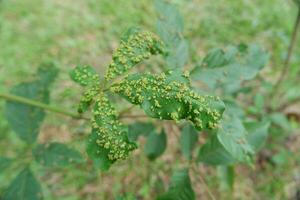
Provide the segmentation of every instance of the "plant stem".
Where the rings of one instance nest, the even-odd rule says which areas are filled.
[[[288,53],[284,63],[283,68],[279,77],[279,78],[275,84],[274,88],[270,96],[270,99],[272,99],[277,93],[283,81],[287,75],[289,71],[290,67],[290,62],[291,58],[294,48],[296,42],[299,29],[300,25],[300,6],[298,9],[298,14],[295,23],[291,39],[290,44],[288,49]]]
[[[13,101],[15,102],[24,104],[40,108],[44,110],[46,110],[61,114],[72,117],[72,118],[81,119],[89,119],[78,114],[63,110],[62,108],[59,108],[55,106],[46,104],[41,102],[15,95],[11,94],[0,93],[0,98],[2,98],[8,101]]]

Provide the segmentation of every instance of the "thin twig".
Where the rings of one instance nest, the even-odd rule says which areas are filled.
[[[0,98],[2,98],[8,101],[11,101],[28,105],[43,109],[44,110],[46,110],[57,113],[72,117],[72,118],[79,119],[83,119],[87,120],[90,119],[76,113],[73,113],[65,110],[56,106],[50,105],[37,101],[23,97],[11,94],[0,93]]]
[[[270,96],[270,99],[273,99],[276,95],[283,81],[286,77],[289,71],[290,67],[290,62],[291,58],[294,48],[299,30],[300,24],[300,6],[298,9],[298,14],[295,23],[291,39],[290,44],[288,49],[288,53],[284,63],[283,68],[279,77],[279,78],[275,84],[274,88]]]

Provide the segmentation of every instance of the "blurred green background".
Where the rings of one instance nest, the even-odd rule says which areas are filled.
[[[100,73],[104,71],[111,59],[112,51],[117,47],[120,36],[125,29],[134,25],[155,32],[156,16],[153,1],[148,0],[23,0],[0,0],[0,92],[8,92],[9,88],[21,81],[30,80],[39,65],[46,62],[54,61],[60,69],[60,74],[54,85],[52,92],[52,104],[71,110],[75,110],[76,103],[79,98],[79,89],[69,78],[68,73],[76,64],[87,64],[96,68]],[[297,12],[297,8],[292,1],[280,0],[174,0],[185,20],[185,31],[184,35],[190,43],[190,57],[187,67],[191,68],[200,61],[208,50],[215,47],[223,47],[231,44],[248,43],[259,43],[270,53],[271,58],[262,75],[272,82],[277,75],[286,55],[290,37]],[[39,178],[43,184],[44,195],[46,200],[59,199],[65,200],[86,199],[111,199],[123,193],[137,195],[145,199],[152,199],[153,195],[163,190],[161,178],[168,180],[171,171],[177,164],[171,162],[178,149],[173,144],[167,151],[163,157],[155,163],[151,163],[138,152],[127,161],[121,163],[104,174],[91,168],[81,169],[75,166],[65,170],[50,169],[46,171],[37,166],[33,169],[39,172]],[[251,168],[241,166],[237,174],[234,196],[237,199],[286,199],[293,198],[300,187],[299,149],[300,143],[299,135],[287,144],[276,144],[278,151],[272,158],[277,162],[276,166],[268,164]],[[70,143],[84,152],[84,144],[82,139],[88,131],[88,125],[81,121],[77,121],[51,113],[47,117],[38,141],[56,141]],[[0,154],[12,156],[23,150],[24,144],[12,133],[4,117],[0,115]],[[202,172],[209,186],[219,198],[223,199],[221,194],[217,187],[218,183],[215,170],[203,168]],[[299,77],[300,53],[299,39],[291,63],[291,77]],[[0,190],[2,192],[15,175],[17,164],[14,168],[0,175]],[[295,87],[294,91],[300,93],[300,87],[296,85],[299,80],[285,82],[285,87]],[[195,183],[194,188],[200,195],[205,193],[202,183]],[[4,102],[0,100],[0,113],[3,112]]]

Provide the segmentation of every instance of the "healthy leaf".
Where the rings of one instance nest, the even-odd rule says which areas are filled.
[[[233,190],[234,180],[235,179],[234,168],[233,166],[218,166],[217,171],[218,169],[218,174],[220,182],[220,186],[221,190]]]
[[[95,160],[102,165],[107,166],[118,160],[123,160],[127,158],[130,152],[137,148],[137,145],[134,143],[129,141],[128,136],[128,127],[124,126],[117,118],[117,114],[115,108],[111,104],[105,94],[101,92],[97,96],[95,100],[95,104],[93,110],[92,128],[92,133],[89,139],[88,145],[87,149],[90,157]]]
[[[121,43],[117,50],[113,54],[113,59],[111,63],[108,68],[105,78],[107,81],[116,78],[116,77],[125,73],[137,64],[147,59],[152,55],[161,54],[164,50],[163,44],[158,37],[150,32],[140,30],[135,28],[131,28],[126,32],[122,38]]]
[[[68,147],[64,144],[53,142],[54,143],[46,144],[40,144],[33,150],[33,154],[36,161],[41,164],[48,167],[62,167],[77,163],[82,163],[83,159],[80,153],[76,150],[72,149]]]
[[[8,168],[12,163],[12,159],[6,157],[0,156],[0,173],[4,172],[4,170]]]
[[[244,81],[253,79],[264,66],[268,59],[268,54],[263,51],[259,46],[255,45],[251,45],[245,50],[241,51],[236,47],[232,47],[227,50],[229,51],[223,51],[225,52],[223,56],[218,56],[219,60],[215,59],[213,63],[218,63],[217,67],[213,68],[205,67],[203,65],[195,67],[191,74],[194,80],[198,80],[202,82],[207,85],[210,89],[214,90],[218,88],[222,89],[223,92],[228,94],[233,93],[240,89],[240,84]]]
[[[129,125],[128,130],[129,128],[128,135],[129,140],[133,142],[137,140],[140,135],[147,136],[154,130],[155,130],[155,126],[152,123],[148,122],[136,122],[134,123]]]
[[[168,190],[167,193],[164,194],[158,197],[157,200],[193,200],[196,198],[192,187],[191,182],[187,168],[182,170],[176,171],[173,175],[171,179],[171,182]]]
[[[41,109],[36,107],[11,101],[7,101],[5,111],[5,115],[8,122],[13,130],[19,137],[21,139],[28,143],[33,143],[36,139],[38,135],[41,124],[45,116],[45,112]],[[11,89],[11,93],[15,95],[42,102],[49,103],[49,86],[53,80],[57,73],[57,69],[53,66],[46,67],[40,67],[37,74],[38,75],[37,80],[31,81],[33,82],[22,83],[16,86]]]
[[[187,61],[188,57],[188,45],[186,41],[182,38],[184,28],[183,23],[183,19],[176,6],[165,1],[161,0],[155,0],[155,8],[158,15],[158,19],[156,25],[156,29],[159,35],[167,47],[167,54],[165,55],[167,63],[169,69],[182,68]]]
[[[206,164],[213,165],[226,165],[231,164],[235,162],[235,160],[223,146],[219,141],[217,137],[216,136],[212,136],[207,143],[202,146],[199,151],[197,160]]]
[[[264,121],[262,122],[249,122],[244,124],[244,125],[247,130],[249,134],[247,136],[247,140],[251,146],[252,146],[255,151],[256,152],[260,151],[264,145],[267,139],[268,135],[268,131],[270,124],[268,121]]]
[[[133,104],[140,105],[147,115],[153,118],[178,121],[182,119],[187,119],[193,122],[196,128],[200,130],[208,128],[211,129],[216,127],[218,122],[221,117],[224,110],[224,104],[219,98],[207,95],[203,96],[198,94],[192,90],[189,83],[188,74],[180,74],[176,72],[169,71],[167,74],[163,73],[158,75],[146,74],[136,74],[130,75],[120,82],[115,84],[110,88],[112,92],[117,93]]]
[[[186,125],[185,125],[181,131],[181,135],[180,139],[181,149],[182,152],[185,157],[186,158],[190,160],[192,157],[192,152],[194,148],[197,143],[198,139],[198,131],[192,125],[188,124]]]
[[[201,67],[214,68],[221,67],[228,63],[229,62],[226,58],[225,53],[222,49],[214,49],[210,51],[209,51],[207,55],[205,57],[202,62]]]
[[[42,200],[43,198],[42,191],[41,187],[39,183],[36,179],[31,171],[28,167],[24,168],[11,183],[6,192],[4,193],[3,200]]]
[[[93,86],[99,84],[99,76],[96,71],[92,67],[88,66],[76,66],[70,73],[70,75],[71,79],[82,86]]]
[[[229,115],[225,112],[221,121],[220,126],[217,133],[217,137],[219,141],[224,147],[231,156],[237,160],[242,162],[246,162],[250,161],[250,156],[254,153],[246,138],[248,133],[239,118],[232,116]]]
[[[163,129],[160,134],[158,134],[154,131],[149,134],[146,139],[146,143],[144,149],[144,151],[147,157],[151,160],[153,160],[162,155],[166,148],[167,142],[167,137],[164,131]]]
[[[291,127],[291,126],[288,119],[287,118],[284,114],[280,113],[273,113],[268,117],[270,117],[270,121],[274,124],[287,131],[290,131]]]

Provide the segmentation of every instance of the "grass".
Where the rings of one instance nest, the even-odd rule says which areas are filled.
[[[52,93],[52,103],[70,110],[74,110],[74,101],[79,98],[78,89],[69,79],[68,74],[69,70],[77,64],[89,64],[102,73],[110,61],[112,52],[118,43],[120,35],[126,28],[132,25],[137,25],[149,30],[155,31],[155,12],[151,0],[128,1],[116,0],[71,0],[57,1],[25,0],[21,1],[13,0],[1,0],[0,5],[0,91],[8,91],[10,87],[22,81],[29,80],[37,67],[44,62],[55,61],[60,69],[60,74]],[[174,0],[185,18],[185,36],[189,39],[191,56],[187,67],[193,67],[210,48],[223,47],[231,44],[248,43],[260,43],[270,52],[271,60],[263,75],[269,77],[271,82],[276,77],[285,57],[293,25],[293,21],[296,16],[296,9],[291,1],[273,0],[274,1],[244,0],[240,1],[218,0],[211,1],[207,0]],[[46,172],[37,166],[34,166],[44,184],[44,194],[46,200],[59,199],[65,200],[86,199],[111,199],[123,193],[127,193],[131,196],[136,194],[144,199],[150,199],[163,188],[160,185],[168,181],[172,169],[181,165],[180,161],[172,158],[179,153],[175,145],[171,145],[166,154],[154,164],[149,162],[139,151],[128,161],[123,162],[114,167],[108,173],[101,173],[90,167],[84,169],[80,166],[71,167],[65,171],[61,171],[54,169]],[[290,149],[291,157],[282,155],[287,150],[274,148],[278,153],[277,160],[287,159],[275,167],[267,163],[252,170],[247,167],[238,167],[239,172],[234,197],[238,199],[288,199],[293,191],[288,191],[295,182],[293,172],[299,174],[299,158],[296,162],[294,157],[299,156],[299,149]],[[84,151],[84,144],[82,140],[89,131],[84,122],[73,120],[53,114],[49,114],[39,140],[44,141],[54,140],[69,143]],[[0,114],[0,154],[13,156],[15,151],[22,151],[24,145],[17,139],[9,128],[3,116]],[[218,197],[216,171],[211,169],[204,169],[201,174]],[[300,52],[300,46],[297,44],[292,61],[291,77],[299,76]],[[7,184],[14,176],[14,169],[5,174],[0,175],[0,191],[3,191]],[[208,196],[200,183],[196,183],[195,187],[200,195]],[[284,87],[290,87],[299,93],[299,87],[292,82],[287,82]],[[0,112],[3,111],[4,103],[0,101]],[[176,139],[170,139],[169,144],[177,143]],[[12,148],[5,149],[7,140]],[[289,136],[285,136],[278,142],[282,142]],[[299,143],[293,143],[294,147]]]

